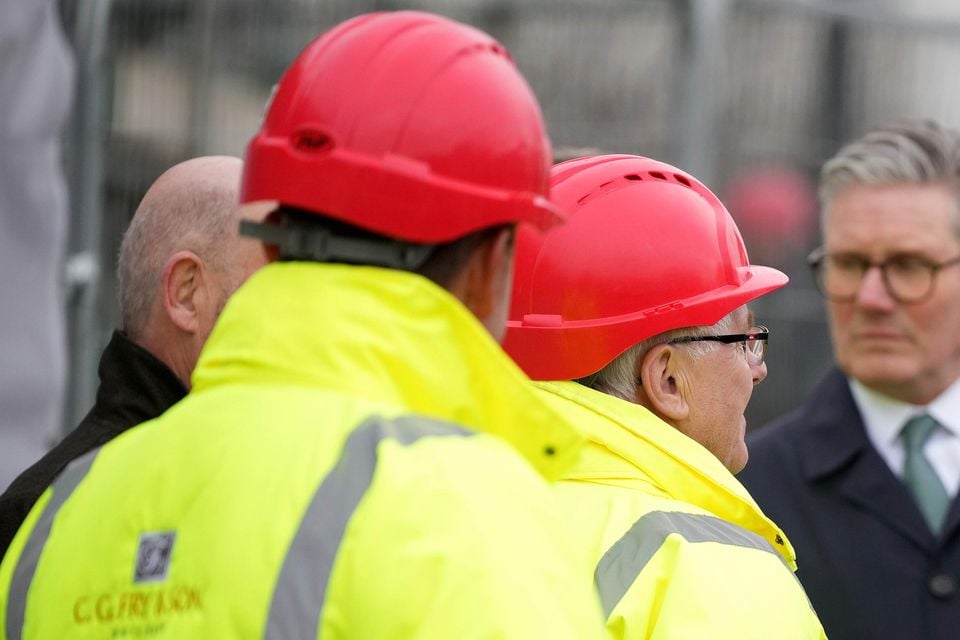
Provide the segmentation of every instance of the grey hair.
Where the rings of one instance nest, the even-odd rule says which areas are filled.
[[[729,333],[734,325],[733,311],[711,326],[692,326],[668,331],[651,337],[631,347],[619,355],[602,369],[595,373],[580,379],[577,382],[601,392],[629,401],[634,400],[639,382],[636,372],[638,364],[651,348],[668,342],[679,337],[712,335]],[[693,358],[703,357],[712,347],[712,342],[693,342],[686,345]]]
[[[160,289],[163,268],[171,255],[182,250],[192,251],[212,270],[222,273],[228,271],[227,247],[228,239],[238,233],[238,195],[236,187],[217,181],[196,181],[152,198],[149,192],[138,208],[121,242],[118,260],[119,300],[123,330],[134,340],[141,334],[150,318],[150,313]]]
[[[956,200],[960,205],[960,135],[930,119],[898,121],[875,129],[840,149],[821,169],[819,195],[823,211],[825,216],[833,199],[843,190],[854,185],[923,184],[944,183],[953,190]],[[960,215],[954,215],[955,230],[960,234]]]

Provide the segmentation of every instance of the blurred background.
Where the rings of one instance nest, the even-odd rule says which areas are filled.
[[[754,262],[780,267],[791,276],[791,284],[756,304],[758,320],[772,329],[768,380],[757,389],[747,417],[752,428],[797,405],[831,362],[823,305],[802,260],[817,244],[815,182],[820,163],[845,141],[879,122],[902,116],[930,116],[956,127],[960,122],[960,5],[954,0],[561,0],[443,0],[418,2],[345,0],[60,0],[64,27],[77,59],[77,84],[72,117],[65,136],[66,173],[71,196],[70,235],[65,271],[70,357],[64,428],[69,431],[91,406],[97,383],[96,363],[118,319],[114,268],[119,239],[147,186],[168,166],[195,155],[218,153],[241,155],[258,122],[273,83],[307,41],[340,20],[366,11],[411,8],[440,13],[485,29],[506,44],[540,100],[555,148],[583,147],[652,156],[691,171],[722,197],[739,223]]]

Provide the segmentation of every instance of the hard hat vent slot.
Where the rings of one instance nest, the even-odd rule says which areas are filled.
[[[636,174],[629,174],[624,176],[625,180],[638,181],[642,181],[643,179],[640,175]]]
[[[306,153],[316,154],[329,152],[334,145],[332,138],[327,134],[323,132],[315,130],[301,130],[292,134],[291,139],[292,146],[297,150]]]
[[[685,177],[681,175],[675,174],[674,175],[675,180],[688,187],[692,187],[692,185],[690,181]]]
[[[490,52],[498,56],[504,57],[512,61],[512,57],[506,48],[498,43],[492,42],[480,42],[465,48],[461,51],[461,55],[467,55]]]
[[[650,171],[648,174],[654,178],[665,181],[668,178],[666,178],[665,174],[662,173],[657,171]]]

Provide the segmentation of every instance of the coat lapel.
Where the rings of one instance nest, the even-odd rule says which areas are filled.
[[[960,527],[960,492],[953,499],[948,511],[940,537],[945,540],[955,535]]]
[[[893,473],[869,441],[858,409],[850,393],[847,379],[838,371],[833,371],[820,385],[812,397],[821,399],[815,406],[809,407],[805,421],[809,426],[808,436],[802,442],[801,460],[804,472],[811,484],[832,486],[840,496],[923,549],[933,548],[935,540],[904,485]],[[960,517],[956,500],[948,520],[948,525],[956,526]]]

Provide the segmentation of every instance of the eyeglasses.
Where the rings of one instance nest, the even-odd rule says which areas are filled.
[[[762,325],[750,328],[747,333],[737,334],[679,337],[669,341],[668,344],[675,344],[705,341],[712,341],[726,344],[743,343],[744,353],[748,363],[755,366],[763,363],[765,356],[769,334],[769,330]]]
[[[907,253],[893,255],[880,262],[874,262],[862,255],[853,253],[826,253],[821,247],[808,256],[807,261],[812,271],[817,288],[829,300],[840,302],[853,302],[856,298],[866,273],[872,266],[880,269],[882,280],[890,296],[899,303],[919,303],[933,293],[937,273],[942,269],[960,263],[960,256],[940,263],[922,255]]]

